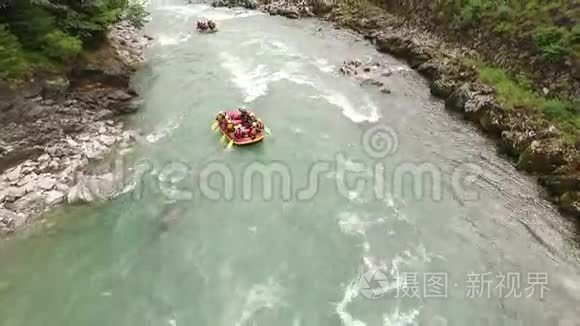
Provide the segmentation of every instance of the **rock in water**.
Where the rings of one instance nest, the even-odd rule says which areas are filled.
[[[215,0],[210,4],[214,7],[229,7],[227,8],[241,7],[249,9],[256,9],[257,7],[257,2],[254,0]]]
[[[323,15],[333,10],[333,9],[335,5],[335,1],[333,0],[313,0],[311,4],[313,13],[317,15]]]
[[[455,83],[451,81],[443,79],[440,79],[433,81],[430,86],[431,94],[438,97],[445,99],[447,99],[453,92],[455,87]]]
[[[119,184],[112,173],[99,176],[86,176],[82,175],[79,179],[79,182],[71,188],[67,196],[67,203],[90,203],[99,200],[103,200],[114,197],[114,196],[118,191],[117,187]]]
[[[9,229],[13,229],[17,228],[22,225],[26,222],[26,216],[21,215],[9,210],[4,208],[0,208],[0,224],[2,224],[6,225]]]
[[[133,98],[133,96],[126,91],[122,90],[117,90],[108,94],[108,98],[113,100],[120,101],[127,101]]]
[[[113,105],[112,108],[113,111],[118,114],[128,114],[133,113],[139,110],[140,107],[142,106],[143,102],[142,100],[131,100],[133,101],[120,102]]]
[[[65,196],[62,192],[54,190],[51,190],[53,191],[48,192],[46,199],[46,204],[50,206],[51,206],[62,203],[64,200]]]
[[[465,84],[455,90],[446,101],[445,104],[446,108],[455,111],[464,112],[466,102],[472,97],[469,85]]]

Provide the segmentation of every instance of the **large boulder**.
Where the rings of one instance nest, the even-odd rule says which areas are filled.
[[[244,7],[248,9],[256,9],[257,7],[257,1],[253,0],[245,0],[243,4],[243,8]]]
[[[70,85],[69,80],[62,78],[54,78],[56,79],[51,79],[44,81],[42,91],[42,97],[49,99],[63,99],[68,92]]]
[[[384,53],[387,53],[399,56],[405,57],[410,53],[409,47],[410,41],[403,36],[399,35],[395,33],[385,33],[377,36],[376,42],[377,50]]]
[[[15,98],[15,93],[8,83],[4,82],[5,81],[0,80],[0,113],[6,111],[10,110],[13,107]]]
[[[128,87],[132,73],[131,69],[123,60],[111,45],[105,44],[100,48],[87,54],[81,63],[74,67],[71,75],[75,81],[81,83],[92,84],[99,83],[115,87]]]
[[[520,156],[517,165],[520,168],[529,172],[550,173],[557,169],[560,166],[566,163],[564,150],[565,146],[562,140],[557,138],[547,138],[549,139],[534,140]]]
[[[569,192],[565,193],[559,197],[559,206],[562,211],[575,217],[580,219],[580,191],[576,191],[574,192]]]
[[[497,137],[500,137],[502,132],[507,129],[504,120],[504,110],[499,106],[494,106],[489,110],[485,111],[485,113],[479,116],[478,120],[480,125],[483,130]]]
[[[450,110],[461,112],[464,112],[466,103],[471,99],[472,95],[469,84],[464,84],[456,89],[449,97],[445,102],[445,107]]]
[[[300,18],[300,13],[298,9],[298,8],[291,6],[293,7],[288,7],[280,8],[278,12],[279,15],[284,16],[291,19],[296,19]]]
[[[65,196],[65,194],[61,192],[56,190],[52,190],[47,193],[46,200],[46,204],[49,206],[53,206],[61,203],[64,202]]]
[[[315,15],[323,15],[328,13],[334,9],[335,5],[335,1],[333,0],[312,0],[311,3],[312,10]]]
[[[575,174],[567,175],[556,175],[542,176],[539,180],[542,185],[546,187],[551,194],[555,194],[560,195],[570,191],[576,192],[580,192],[580,172]]]
[[[528,132],[509,131],[505,131],[501,133],[501,141],[502,147],[506,152],[508,154],[512,156],[517,157],[528,148],[534,139],[533,135]]]
[[[430,90],[432,95],[443,99],[447,99],[453,92],[454,91],[456,86],[454,81],[443,78],[442,79],[438,79],[433,81],[430,85]]]
[[[436,80],[440,78],[445,72],[446,71],[445,66],[439,63],[431,61],[428,61],[423,63],[417,67],[417,71],[426,77],[430,80]]]
[[[142,107],[144,101],[137,99],[129,101],[119,102],[118,102],[112,105],[111,108],[113,112],[119,115],[129,114],[133,113],[137,111]]]
[[[468,98],[464,105],[464,111],[467,116],[473,120],[478,119],[482,115],[489,110],[493,109],[497,105],[493,96],[489,95],[475,95]]]
[[[254,0],[215,0],[210,4],[214,7],[229,7],[227,8],[241,7],[249,9],[256,9],[257,7],[257,2]]]

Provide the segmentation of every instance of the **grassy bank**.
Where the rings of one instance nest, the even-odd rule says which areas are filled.
[[[548,1],[536,0],[520,1],[502,0],[346,0],[343,3],[362,5],[366,2],[371,5],[377,5],[388,12],[404,18],[412,25],[421,26],[451,42],[469,47],[478,52],[478,60],[466,59],[464,63],[476,69],[480,81],[495,88],[499,99],[507,110],[525,110],[531,119],[543,119],[553,124],[563,132],[566,142],[572,144],[580,140],[580,105],[578,80],[580,73],[580,7],[575,1],[565,0]]]
[[[5,0],[0,2],[0,79],[12,81],[18,81],[24,79],[36,70],[60,71],[85,52],[99,46],[105,39],[106,32],[108,27],[123,18],[130,19],[135,25],[141,25],[146,13],[141,3],[128,0],[95,0],[89,1],[63,0],[30,1],[20,0]]]
[[[375,4],[386,8],[390,11],[408,14],[417,14],[425,16],[440,26],[463,33],[476,32],[487,32],[486,36],[501,37],[508,41],[517,41],[523,47],[530,47],[525,50],[535,51],[540,54],[549,62],[557,63],[570,59],[580,59],[580,24],[577,20],[580,16],[580,7],[574,0],[529,0],[525,1],[513,0],[370,0]]]
[[[580,110],[579,103],[554,97],[549,97],[539,94],[533,90],[532,83],[523,75],[515,76],[500,68],[489,65],[480,60],[464,59],[465,64],[475,68],[478,72],[478,77],[481,82],[493,87],[497,93],[497,97],[505,109],[512,110],[524,110],[533,118],[544,119],[555,125],[562,132],[567,143],[573,144],[579,139],[580,133]]]

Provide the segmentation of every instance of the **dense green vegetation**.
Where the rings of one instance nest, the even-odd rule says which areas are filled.
[[[575,1],[565,0],[546,1],[542,0],[513,1],[507,0],[460,0],[456,1],[442,0],[433,1],[433,8],[437,14],[439,19],[448,23],[454,28],[463,30],[468,29],[488,30],[505,36],[519,42],[529,40],[545,58],[552,62],[558,62],[569,56],[580,57],[580,25],[577,20],[580,15],[580,8]]]
[[[555,98],[549,98],[539,95],[532,90],[531,82],[524,75],[513,76],[498,68],[489,66],[480,61],[474,60],[466,60],[466,64],[473,66],[479,71],[479,79],[484,83],[494,87],[497,93],[497,97],[504,107],[509,110],[517,109],[532,110],[530,113],[538,113],[542,115],[564,132],[565,139],[571,143],[576,141],[577,134],[580,129],[580,108],[578,108],[578,103],[574,103]]]
[[[549,62],[557,63],[569,59],[576,60],[580,58],[580,7],[573,1],[560,0],[552,1],[533,0],[521,1],[497,0],[460,0],[456,1],[436,0],[432,5],[440,20],[459,30],[476,30],[491,33],[517,43],[524,51],[529,50],[542,56]],[[531,82],[522,75],[513,76],[500,68],[478,63],[479,76],[482,81],[495,87],[500,101],[509,109],[531,109],[539,112],[563,131],[568,140],[574,141],[580,129],[580,111],[578,104],[556,98],[548,98],[533,91]]]
[[[556,64],[551,69],[565,69],[558,65],[565,62],[572,63],[580,61],[580,6],[577,1],[568,0],[406,0],[367,0],[385,8],[390,12],[403,14],[416,19],[425,19],[433,26],[442,27],[445,32],[469,38],[473,35],[482,35],[496,45],[501,43],[513,45],[512,50],[525,53],[524,58],[544,58],[544,61],[536,61],[530,69],[541,69],[542,65]],[[536,87],[523,75],[532,76],[534,71],[525,70],[526,62],[522,62],[519,67],[508,62],[500,67],[485,62],[466,59],[466,64],[476,67],[481,81],[494,87],[497,91],[498,98],[507,109],[522,109],[531,113],[533,117],[549,120],[565,133],[566,139],[572,142],[580,138],[580,111],[578,99],[574,100],[573,95],[565,92],[573,92],[573,86],[566,84],[559,85],[563,91],[559,94],[572,100],[552,97],[559,93],[545,95],[540,87]],[[348,3],[355,0],[344,0]]]
[[[37,0],[33,1],[21,0],[4,1],[0,0],[0,79],[20,79],[36,68],[51,69],[66,65],[76,58],[85,50],[98,46],[104,39],[108,26],[120,20],[124,16],[134,23],[137,27],[141,27],[147,14],[140,3],[129,0]]]

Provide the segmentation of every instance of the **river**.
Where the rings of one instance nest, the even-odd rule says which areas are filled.
[[[72,325],[267,326],[520,325],[578,325],[580,314],[580,268],[570,238],[570,227],[541,196],[534,179],[516,171],[476,129],[445,111],[443,103],[430,96],[427,82],[399,60],[379,54],[358,36],[316,20],[291,20],[244,10],[216,9],[206,5],[160,0],[151,4],[152,19],[144,31],[155,38],[147,53],[147,64],[134,78],[146,105],[130,123],[147,131],[142,143],[125,158],[125,164],[140,164],[156,172],[145,175],[135,190],[102,204],[63,207],[47,214],[47,224],[0,243],[0,326]],[[266,121],[273,134],[256,146],[227,149],[209,129],[217,110],[245,105]],[[355,58],[385,62],[394,72],[387,83],[393,94],[381,94],[375,87],[361,87],[357,81],[337,73],[343,61]],[[214,18],[221,30],[213,34],[198,34],[193,28],[197,18]],[[264,176],[275,170],[280,174],[262,184],[246,177],[249,168]],[[179,181],[179,191],[166,191],[169,171]],[[180,180],[179,172],[190,173]]]

